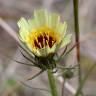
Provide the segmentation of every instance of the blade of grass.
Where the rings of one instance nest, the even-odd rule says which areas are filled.
[[[79,86],[75,95],[76,96],[80,96],[81,91],[83,87],[86,82],[86,81],[90,75],[94,68],[95,69],[96,68],[96,64],[92,65],[90,69],[89,69],[87,73],[82,80],[80,85]]]
[[[80,85],[82,80],[81,75],[81,71],[80,58],[80,49],[79,36],[80,32],[79,31],[79,26],[78,13],[78,0],[73,0],[74,12],[74,21],[75,35],[75,41],[77,44],[76,48],[77,52],[76,56],[77,54],[77,60],[79,69],[78,73],[79,77],[78,75],[79,86]],[[82,91],[81,94],[83,96]]]

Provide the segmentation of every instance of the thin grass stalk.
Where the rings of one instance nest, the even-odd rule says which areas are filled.
[[[74,10],[74,23],[75,27],[74,25],[75,29],[75,41],[77,44],[76,48],[77,50],[77,59],[79,68],[81,69],[80,62],[79,64],[80,60],[80,43],[78,43],[79,41],[79,27],[78,14],[78,0],[73,0]],[[81,83],[81,70],[79,70],[79,80]]]
[[[73,0],[74,12],[74,21],[75,35],[75,41],[77,44],[76,48],[77,52],[76,56],[77,54],[77,60],[79,69],[78,73],[79,77],[78,75],[79,86],[81,83],[82,79],[81,75],[81,71],[80,58],[80,49],[79,36],[80,32],[79,31],[79,26],[78,13],[78,0]],[[81,91],[81,93],[82,93],[82,92]]]
[[[90,69],[89,69],[87,73],[82,80],[80,85],[79,86],[75,95],[76,96],[80,96],[81,91],[84,86],[86,82],[86,81],[92,72],[96,67],[96,64],[92,65]]]

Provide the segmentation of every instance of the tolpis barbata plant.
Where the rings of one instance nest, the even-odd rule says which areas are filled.
[[[38,67],[42,70],[44,71],[48,69],[52,69],[52,70],[57,67],[56,62],[57,62],[59,58],[57,59],[55,59],[56,55],[59,49],[60,50],[62,47],[66,47],[71,41],[71,34],[69,34],[67,35],[66,31],[67,27],[67,23],[65,22],[60,22],[60,16],[58,14],[54,13],[47,12],[47,11],[42,9],[40,10],[35,10],[34,13],[34,17],[35,18],[26,20],[25,18],[21,18],[18,23],[19,29],[19,38],[21,42],[24,46],[25,48],[26,46],[27,51],[31,51],[30,52],[32,56],[31,56],[32,58],[31,59],[35,61],[33,62],[32,62],[34,66]]]
[[[30,80],[41,74],[42,72],[47,71],[50,85],[52,96],[59,96],[56,85],[56,82],[54,77],[53,74],[54,73],[58,71],[59,68],[61,70],[58,72],[62,72],[57,76],[61,76],[61,75],[66,79],[70,79],[74,75],[73,73],[75,72],[71,71],[75,68],[70,68],[70,65],[67,69],[66,66],[59,65],[59,61],[74,48],[74,45],[71,49],[67,50],[67,47],[68,45],[71,41],[71,34],[67,34],[66,32],[67,28],[67,24],[64,20],[63,24],[61,21],[60,23],[60,15],[56,13],[52,13],[42,9],[39,10],[35,10],[34,13],[34,18],[32,19],[28,19],[22,18],[18,21],[19,33],[18,38],[19,36],[20,42],[20,46],[29,56],[28,58],[21,50],[21,53],[25,59],[26,58],[29,62],[30,60],[31,64],[28,64],[26,65],[34,66],[41,69],[41,71],[35,75],[30,78],[26,79],[29,80]],[[61,54],[58,55],[59,50],[60,50],[64,48],[64,49]],[[26,64],[27,63],[24,63],[16,61],[16,62],[24,64]]]

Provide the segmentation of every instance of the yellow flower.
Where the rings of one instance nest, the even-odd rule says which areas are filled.
[[[35,10],[34,13],[34,18],[32,19],[26,20],[23,18],[20,19],[18,23],[19,28],[20,28],[19,32],[20,40],[24,43],[25,43],[28,48],[29,49],[30,49],[32,53],[33,53],[37,56],[41,57],[45,57],[49,55],[50,53],[54,53],[60,48],[67,45],[69,42],[70,44],[71,38],[70,40],[71,35],[66,35],[66,32],[67,26],[66,22],[62,23],[60,21],[60,17],[59,15],[55,13],[51,13],[44,10]]]

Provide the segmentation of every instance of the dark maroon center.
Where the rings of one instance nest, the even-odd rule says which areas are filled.
[[[56,41],[56,40],[53,39],[52,36],[49,36],[49,39],[46,35],[46,34],[42,35],[41,34],[38,38],[37,36],[37,40],[34,40],[34,43],[35,47],[41,49],[39,48],[43,48],[43,47],[48,45],[50,48],[53,46]]]

